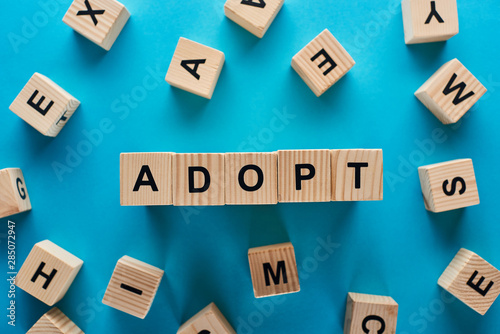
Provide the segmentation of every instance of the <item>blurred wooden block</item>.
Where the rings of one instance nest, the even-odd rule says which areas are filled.
[[[403,0],[401,4],[403,15],[405,42],[407,44],[423,43],[441,41],[445,41],[458,34],[459,30],[457,6],[456,0],[438,0],[434,1],[428,0]]]
[[[104,304],[142,319],[144,319],[149,311],[161,281],[164,271],[158,268],[143,262],[127,256],[123,256],[118,262],[115,268],[102,301]]]
[[[177,334],[236,334],[236,332],[231,326],[214,303],[211,303],[190,319],[186,322],[178,329]]]
[[[470,159],[460,159],[424,166],[418,168],[419,176],[426,209],[433,212],[441,212],[475,205],[479,204],[479,198],[472,160]]]
[[[381,149],[350,149],[346,150],[331,150],[332,164],[332,201],[352,201],[383,200],[383,153]]]
[[[487,90],[456,58],[446,63],[425,82],[415,93],[416,97],[444,124],[456,123],[480,98]]]
[[[462,248],[457,254],[441,276],[438,281],[439,285],[473,309],[482,315],[486,313],[500,293],[500,271],[494,267],[482,258],[473,252]]]
[[[398,309],[398,305],[391,297],[385,296],[372,295],[355,293],[348,293],[347,301],[346,314],[344,328],[344,334],[357,334],[374,333],[395,334],[396,330]]]
[[[255,298],[291,293],[300,291],[300,287],[298,274],[293,245],[289,242],[287,243],[277,244],[273,245],[253,248],[249,249],[248,254],[251,274]]]
[[[23,290],[48,305],[51,306],[63,298],[83,264],[83,261],[55,244],[48,240],[44,240],[35,244],[21,268],[16,277],[16,285]]]
[[[278,152],[278,202],[325,202],[331,200],[331,162],[329,150],[283,150]]]
[[[48,78],[38,73],[34,73],[22,90],[12,103],[9,108],[13,112],[45,136],[55,137],[68,121],[80,104],[80,102]]]
[[[224,182],[224,154],[214,153],[193,153],[191,154],[174,154],[173,159],[173,187],[174,185],[173,199],[174,205],[179,206],[210,205],[225,205]]]
[[[211,99],[225,60],[224,53],[217,50],[192,41],[181,37],[178,43],[171,62],[165,79],[170,85],[187,91],[206,98]]]
[[[120,156],[120,196],[122,206],[149,205],[173,205],[172,176],[172,161],[173,153],[122,153]]]
[[[277,153],[273,152],[271,153],[229,153],[225,154],[225,204],[277,204]]]
[[[316,37],[292,58],[292,67],[306,83],[318,98],[321,95],[333,85],[353,67],[355,63],[353,59],[329,31],[326,29]]]
[[[284,0],[227,0],[224,6],[224,11],[226,16],[233,21],[256,36],[262,38],[266,32],[283,5]]]
[[[31,204],[22,171],[18,168],[9,168],[0,170],[0,218],[2,218],[25,211],[31,210]]]
[[[63,18],[63,22],[88,39],[104,49],[109,51],[128,20],[130,16],[130,14],[124,5],[114,0],[74,0]]]
[[[84,334],[84,332],[74,323],[61,311],[56,307],[54,307],[49,311],[42,316],[30,329],[26,334]]]

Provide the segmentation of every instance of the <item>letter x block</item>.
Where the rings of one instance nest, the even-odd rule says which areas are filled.
[[[316,37],[292,58],[292,67],[306,83],[318,98],[321,95],[333,85],[353,67],[355,63],[353,59],[331,33],[326,29]]]
[[[475,205],[479,204],[479,198],[472,160],[470,159],[460,159],[441,163],[419,167],[418,171],[426,210],[434,212],[442,212]]]
[[[23,290],[50,306],[51,306],[63,298],[83,264],[83,261],[55,244],[48,240],[45,240],[35,244],[21,268],[16,277],[16,285]]]
[[[441,276],[438,281],[439,285],[477,312],[483,315],[487,312],[500,293],[500,271],[494,267],[482,258],[473,252],[462,248],[457,254]]]
[[[446,63],[425,82],[415,93],[416,97],[444,124],[456,123],[481,97],[487,90],[456,58]]]
[[[217,50],[192,41],[181,37],[178,43],[171,62],[165,79],[170,85],[187,91],[206,98],[211,99],[225,60],[224,53]]]
[[[48,78],[38,73],[35,73],[21,91],[12,103],[9,108],[13,112],[45,136],[55,137],[68,121],[80,104],[80,102]]]
[[[286,243],[278,244],[248,249],[248,253],[250,269],[255,298],[291,293],[300,291],[300,287],[297,267],[295,257],[294,249],[291,243]]]
[[[398,309],[398,305],[391,297],[356,293],[348,293],[347,301],[346,314],[344,328],[344,334],[357,334],[374,333],[395,334],[396,330]]]
[[[30,200],[21,169],[17,168],[8,168],[0,170],[0,218],[2,218],[25,211],[31,210],[31,205]]]
[[[214,303],[211,303],[206,307],[199,312],[186,322],[178,329],[177,334],[236,334],[236,331],[234,330]]]
[[[281,8],[285,0],[228,0],[224,6],[225,15],[230,19],[256,36],[262,38]]]
[[[31,328],[26,334],[84,334],[84,332],[74,323],[61,311],[56,307],[54,307],[49,311],[42,316]]]

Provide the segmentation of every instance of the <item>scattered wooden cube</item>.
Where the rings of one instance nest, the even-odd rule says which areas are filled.
[[[63,18],[63,22],[65,23],[76,31],[104,49],[109,51],[128,20],[130,16],[130,14],[124,5],[114,0],[74,0]]]
[[[22,171],[18,168],[9,168],[0,170],[0,219],[14,214],[31,210],[31,204]]]
[[[236,332],[231,326],[214,303],[211,303],[206,307],[199,312],[186,322],[178,329],[177,334],[211,334],[209,333],[218,334],[236,334]]]
[[[249,249],[248,253],[250,268],[255,298],[291,293],[300,291],[300,287],[298,273],[293,245],[289,242],[287,243],[277,244],[273,245],[253,248]]]
[[[479,198],[472,160],[470,159],[459,159],[446,162],[419,167],[418,171],[426,209],[433,212],[442,212],[475,205],[479,204]]]
[[[494,267],[482,258],[473,252],[462,248],[459,251],[438,280],[439,285],[473,309],[482,315],[486,313],[500,293],[500,271]]]
[[[84,334],[84,332],[74,323],[61,311],[56,307],[54,307],[49,311],[42,316],[30,329],[26,334]]]
[[[104,304],[142,319],[144,319],[149,311],[161,281],[164,271],[158,268],[128,256],[123,256],[118,262],[114,270],[102,301]]]
[[[227,0],[224,6],[224,11],[226,16],[233,21],[256,36],[262,38],[266,32],[283,5],[284,0]]]
[[[217,50],[192,41],[181,37],[178,43],[171,62],[165,79],[170,85],[187,91],[206,98],[211,99],[225,60],[224,53]]]
[[[415,93],[416,97],[444,124],[456,123],[480,98],[487,90],[456,58],[446,63],[425,82]]]
[[[355,293],[348,293],[347,301],[346,314],[344,328],[344,334],[380,333],[389,334],[395,334],[396,330],[398,309],[398,305],[391,297],[385,296],[372,295]]]
[[[343,47],[327,29],[326,29],[316,37],[292,58],[292,67],[318,97],[332,86],[354,66],[355,62]]]
[[[38,73],[34,73],[22,90],[12,103],[9,108],[13,112],[45,136],[55,137],[68,121],[80,104],[80,102],[48,78]]]
[[[55,244],[48,240],[44,240],[35,244],[21,268],[16,277],[16,285],[23,290],[48,305],[51,306],[63,298],[83,264],[83,261]]]

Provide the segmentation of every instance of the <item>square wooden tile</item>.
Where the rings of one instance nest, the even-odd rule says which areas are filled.
[[[274,19],[280,10],[285,0],[227,0],[224,6],[224,11],[226,16],[233,21],[256,36],[262,38],[268,29]]]
[[[31,210],[31,204],[25,181],[21,169],[17,168],[9,168],[0,170],[0,219],[15,214]]]
[[[56,307],[55,307],[46,313],[28,330],[27,334],[84,334],[84,332],[73,322],[61,311]]]
[[[177,334],[236,334],[236,332],[231,326],[214,303],[211,303],[206,307],[199,312],[186,322],[178,329]]]
[[[357,334],[374,333],[395,334],[396,332],[398,309],[398,305],[391,297],[365,294],[353,293],[349,292],[347,300],[346,314],[344,328],[344,334]]]

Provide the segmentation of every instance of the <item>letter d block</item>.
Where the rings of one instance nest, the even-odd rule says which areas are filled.
[[[398,305],[391,297],[354,293],[348,293],[347,301],[346,314],[344,328],[344,334],[359,334],[374,333],[395,334],[396,330],[398,309]]]
[[[190,319],[185,323],[178,329],[177,334],[236,334],[236,332],[231,326],[214,303],[211,303]]]
[[[9,108],[13,112],[45,136],[55,137],[68,121],[80,104],[80,102],[48,78],[38,73],[35,73],[21,91],[12,103]]]
[[[84,334],[84,332],[74,323],[61,311],[56,307],[54,307],[40,318],[31,328],[26,334]]]
[[[23,290],[50,306],[51,306],[63,298],[83,264],[83,261],[55,244],[48,240],[45,240],[35,244],[21,268],[16,277],[16,285]]]
[[[21,169],[17,168],[9,168],[0,170],[0,218],[2,218],[25,211],[31,210],[31,205],[30,200]]]
[[[438,284],[443,288],[480,314],[483,315],[487,312],[500,293],[500,271],[476,254],[468,250],[462,248],[457,254],[438,280]]]
[[[268,29],[274,19],[280,10],[285,0],[228,0],[224,6],[225,15],[230,19],[256,36],[262,38]]]

